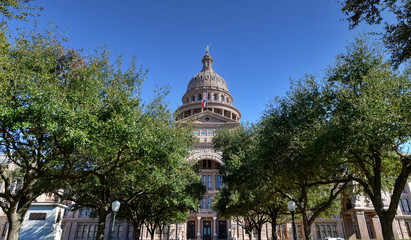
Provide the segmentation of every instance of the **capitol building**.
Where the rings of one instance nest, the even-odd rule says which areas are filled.
[[[224,183],[218,169],[223,164],[221,152],[217,151],[213,148],[212,140],[218,130],[222,128],[234,128],[240,125],[241,113],[234,105],[234,97],[230,94],[227,82],[214,71],[213,65],[214,61],[207,48],[206,53],[202,59],[202,70],[188,82],[187,91],[182,95],[182,105],[176,110],[179,114],[177,120],[183,123],[188,122],[194,125],[193,133],[200,140],[194,145],[194,149],[187,161],[193,161],[198,163],[201,179],[207,191],[201,200],[198,211],[190,213],[186,223],[182,224],[170,224],[163,232],[161,237],[157,232],[155,239],[172,240],[250,240],[248,235],[236,220],[220,218],[212,208],[214,197]],[[323,239],[327,237],[349,239],[382,239],[381,227],[377,216],[371,202],[362,196],[352,195],[341,199],[341,212],[331,218],[318,218],[311,228],[312,239]],[[94,239],[97,231],[97,220],[90,217],[90,212],[86,209],[79,211],[73,212],[66,208],[61,222],[61,240],[89,240]],[[411,239],[411,215],[410,205],[411,197],[411,184],[409,181],[403,191],[395,219],[393,223],[395,239]],[[112,240],[133,240],[133,226],[126,222],[116,221]],[[278,239],[294,239],[290,222],[275,226]],[[0,240],[7,238],[7,220],[3,213],[0,217]],[[261,240],[271,239],[271,224],[264,224]],[[296,225],[297,239],[301,240],[305,239],[302,223],[297,220]],[[151,239],[150,233],[142,226],[141,240]],[[106,219],[105,235],[108,239],[110,228],[111,216]],[[39,201],[50,202],[55,198],[51,195],[43,195]],[[386,202],[389,203],[389,194],[385,194]],[[72,203],[66,202],[67,207]],[[257,232],[253,237],[257,239]],[[225,66],[218,65],[219,69]]]

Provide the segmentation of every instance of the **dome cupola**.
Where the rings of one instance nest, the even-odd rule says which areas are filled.
[[[213,70],[213,58],[209,53],[209,49],[207,45],[205,56],[204,54],[202,61],[203,66],[202,70],[189,81],[186,92],[182,98],[183,104],[178,110],[181,114],[179,119],[183,119],[207,111],[217,116],[220,115],[228,121],[239,122],[241,115],[238,109],[232,105],[233,99],[229,91],[225,80]]]
[[[224,79],[214,71],[212,67],[213,59],[209,53],[208,47],[205,55],[202,60],[203,66],[202,70],[190,80],[190,81],[187,88],[187,92],[192,90],[199,89],[217,89],[225,92],[228,93],[228,90],[227,85]]]

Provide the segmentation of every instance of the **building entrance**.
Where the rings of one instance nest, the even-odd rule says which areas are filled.
[[[211,221],[203,221],[203,240],[211,240]]]

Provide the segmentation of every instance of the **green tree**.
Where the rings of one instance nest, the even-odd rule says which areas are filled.
[[[269,182],[275,183],[276,189],[286,197],[295,201],[303,222],[304,232],[306,239],[311,239],[311,227],[317,217],[326,216],[338,210],[336,199],[347,186],[349,181],[344,174],[345,166],[338,161],[339,156],[328,150],[328,143],[334,141],[337,136],[327,134],[326,129],[328,129],[330,114],[328,100],[323,93],[323,89],[311,75],[293,85],[285,97],[275,99],[270,103],[259,124],[259,154],[260,164]]]
[[[6,19],[3,18],[2,22],[3,24],[8,20],[14,19],[27,20],[27,16],[36,16],[39,14],[33,13],[37,10],[42,10],[42,8],[34,5],[32,5],[33,0],[0,0],[0,14],[3,15]]]
[[[2,67],[0,71],[0,127],[1,131],[0,144],[0,151],[5,154],[10,164],[1,166],[0,175],[5,184],[5,192],[0,193],[0,205],[7,216],[9,224],[9,232],[8,239],[17,239],[20,228],[25,215],[31,203],[42,193],[51,192],[60,187],[62,182],[70,178],[79,179],[87,175],[87,171],[91,168],[86,158],[83,158],[81,148],[89,142],[88,131],[94,127],[97,106],[100,102],[101,96],[99,90],[104,83],[97,77],[102,66],[97,62],[87,64],[78,52],[64,48],[61,41],[51,32],[47,33],[32,33],[30,37],[23,35],[14,40],[13,44],[9,43],[2,32],[0,58]],[[77,169],[82,169],[81,174]],[[17,182],[17,188],[13,187]]]
[[[360,22],[365,21],[368,25],[380,24],[383,20],[383,14],[393,14],[395,18],[394,22],[384,22],[385,32],[381,35],[387,49],[391,51],[391,60],[393,67],[397,68],[402,63],[407,61],[411,56],[411,44],[409,44],[411,36],[411,1],[407,0],[339,0],[338,2],[343,6],[341,10],[347,16],[346,18],[349,23],[350,29],[355,28]]]
[[[137,68],[134,59],[131,63],[131,67],[123,71],[121,67],[122,63],[120,59],[114,65],[109,62],[109,51],[103,50],[100,54],[90,59],[90,63],[100,69],[96,77],[104,83],[99,89],[100,99],[99,105],[96,106],[93,127],[88,130],[88,142],[81,149],[82,157],[87,159],[89,178],[84,181],[78,181],[74,179],[66,184],[63,197],[76,202],[75,208],[92,208],[98,218],[97,239],[104,239],[105,220],[111,211],[111,203],[120,195],[125,173],[124,169],[130,161],[138,161],[145,153],[144,149],[149,148],[144,141],[148,134],[148,123],[152,120],[142,108],[142,101],[140,97],[141,84],[145,77],[145,73],[141,68]]]
[[[410,67],[406,68],[403,72],[393,71],[390,64],[384,60],[384,56],[379,47],[372,45],[366,40],[357,37],[356,42],[347,47],[347,52],[337,56],[337,62],[328,70],[329,95],[333,102],[331,125],[329,129],[329,135],[340,136],[330,145],[329,150],[335,152],[343,157],[344,164],[347,164],[347,173],[351,179],[355,180],[371,200],[381,223],[384,239],[394,239],[392,224],[402,192],[411,172],[411,156],[403,151],[402,146],[411,139],[411,114],[409,110],[411,106],[411,90]],[[383,199],[383,191],[387,191],[391,194],[389,204],[385,205]]]
[[[195,139],[189,126],[182,127],[180,123],[176,122],[174,117],[164,103],[162,91],[147,107],[146,114],[148,122],[145,123],[146,136],[142,140],[142,156],[136,161],[132,161],[128,166],[126,177],[122,184],[122,189],[119,199],[123,207],[120,208],[119,217],[131,223],[134,228],[134,235],[135,239],[139,239],[142,224],[155,221],[170,222],[181,222],[187,219],[189,210],[196,210],[198,206],[198,202],[205,190],[201,183],[198,175],[195,171],[193,164],[185,159],[188,155],[193,143]]]
[[[286,210],[285,198],[276,191],[276,186],[275,182],[269,182],[264,168],[259,161],[258,138],[256,130],[257,126],[249,126],[243,125],[232,130],[225,129],[220,131],[218,135],[214,138],[214,148],[223,150],[223,158],[224,164],[221,169],[225,185],[217,196],[216,202],[213,207],[217,211],[220,216],[228,218],[235,217],[238,222],[243,228],[250,236],[255,228],[258,234],[258,239],[261,239],[261,233],[263,224],[269,221],[272,225],[272,233],[273,239],[277,239],[276,226],[282,215]]]

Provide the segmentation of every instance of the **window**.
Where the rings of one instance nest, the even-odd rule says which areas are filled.
[[[92,238],[94,234],[94,228],[95,226],[94,225],[90,225],[89,227],[88,238]]]
[[[85,213],[85,208],[82,208],[80,211],[80,215],[83,216]]]
[[[195,98],[193,94],[192,99],[192,101],[195,101]]]
[[[221,187],[221,177],[219,174],[217,177],[217,189],[220,189]]]
[[[198,96],[198,100],[201,101],[202,99],[202,95],[200,93]]]
[[[86,215],[89,216],[91,211],[91,208],[86,208]]]
[[[208,164],[208,168],[211,168],[212,166],[211,167],[212,163],[211,165],[211,160],[207,160]]]
[[[337,237],[338,236],[336,228],[336,225],[332,225],[333,237]]]
[[[202,136],[206,136],[207,135],[207,131],[206,130],[202,130],[201,133]]]
[[[69,212],[70,207],[70,203],[68,203],[66,204],[67,208],[65,210],[65,214],[63,215],[67,216]]]
[[[127,238],[130,239],[133,237],[133,229],[132,225],[128,225],[127,232]]]
[[[406,212],[410,212],[410,207],[409,206],[408,199],[403,199],[403,201]]]
[[[208,175],[208,189],[211,189],[212,187],[212,180],[211,175]]]
[[[203,199],[203,203],[201,208],[204,209],[206,209],[206,198],[204,195]]]
[[[209,132],[208,130],[208,135],[211,136],[213,136],[214,133],[211,129]]]
[[[325,225],[321,225],[321,232],[322,236],[326,237],[324,236],[326,236]]]
[[[212,201],[212,200],[211,196],[208,196],[208,207],[206,208],[211,209]]]
[[[122,232],[122,225],[118,225],[117,238],[121,238]]]
[[[203,185],[206,186],[207,186],[206,180],[206,176],[204,174],[202,177],[203,181]]]
[[[317,240],[321,240],[320,226],[318,225],[316,225],[316,232]]]
[[[83,226],[82,225],[78,225],[77,230],[76,236],[77,238],[81,238],[82,230]]]
[[[89,230],[88,225],[84,225],[83,227],[83,231],[82,238],[86,238],[88,235],[88,228]]]
[[[194,131],[194,135],[199,136],[199,132],[200,131],[196,130]]]
[[[404,207],[401,199],[399,201],[399,205],[402,213],[403,211],[404,213]]]
[[[330,237],[332,236],[331,230],[331,226],[329,225],[325,226],[327,227],[327,236],[331,236]]]

